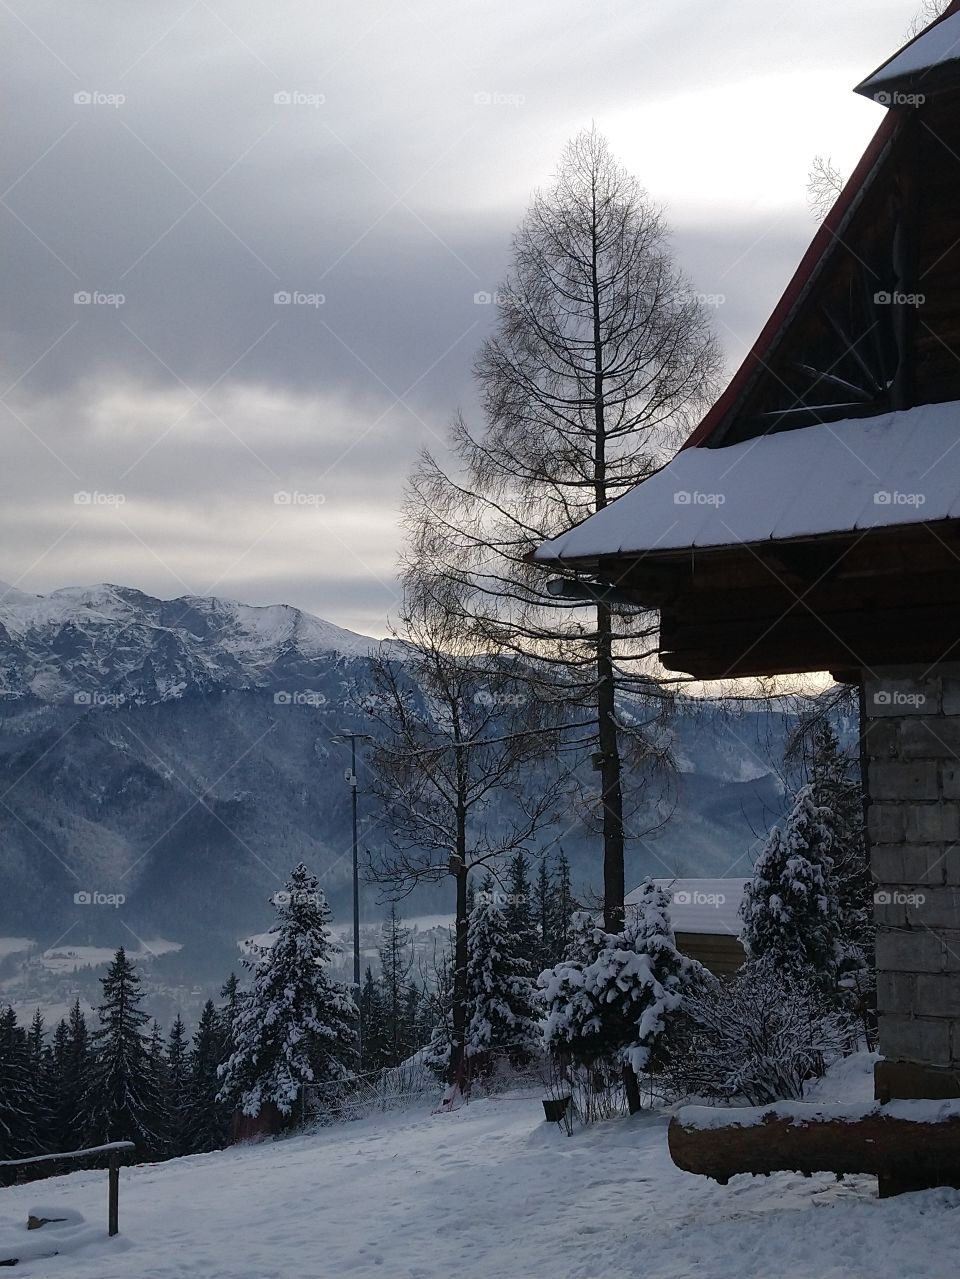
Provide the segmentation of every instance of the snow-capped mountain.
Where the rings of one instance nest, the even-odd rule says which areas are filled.
[[[345,630],[288,605],[250,606],[226,599],[189,596],[164,601],[130,588],[106,584],[57,590],[45,596],[30,595],[0,583],[0,687],[7,696],[32,696],[44,702],[67,702],[85,694],[112,694],[116,700],[140,706],[177,699],[191,693],[268,688],[310,672],[310,665],[331,656],[368,657],[378,642]]]
[[[348,751],[336,739],[344,730],[375,734],[378,728],[363,708],[373,688],[372,656],[379,644],[286,605],[256,607],[214,598],[162,600],[124,586],[100,585],[37,596],[0,587],[0,937],[34,938],[40,945],[142,948],[158,936],[183,948],[166,950],[153,966],[173,990],[219,982],[237,958],[236,941],[270,926],[269,897],[301,858],[320,875],[339,923],[349,919],[351,872],[350,790],[343,780]],[[779,815],[783,793],[773,767],[782,749],[783,722],[763,711],[732,718],[701,708],[679,714],[671,730],[678,767],[675,812],[661,832],[629,843],[627,874],[631,886],[645,876],[747,874],[753,837]],[[580,886],[597,887],[600,851],[596,833],[570,815],[543,842],[561,842]],[[361,848],[375,853],[389,839],[364,771],[360,749]],[[450,911],[449,885],[442,882],[419,890],[404,906],[408,914]],[[385,909],[375,887],[365,887],[362,914],[373,920]]]

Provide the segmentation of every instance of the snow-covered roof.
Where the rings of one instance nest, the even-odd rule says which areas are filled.
[[[869,96],[882,86],[893,84],[960,60],[960,13],[955,13],[934,23],[857,86],[857,91]]]
[[[739,910],[747,879],[735,877],[718,879],[658,879],[653,882],[670,894],[670,918],[675,933],[739,936],[741,925]],[[637,888],[625,897],[625,905],[629,907],[640,900],[643,888]]]
[[[568,531],[542,544],[533,555],[536,560],[554,561],[748,544],[960,517],[960,403],[950,402],[881,415],[795,429],[720,448],[692,447],[683,449],[671,462],[621,498]]]

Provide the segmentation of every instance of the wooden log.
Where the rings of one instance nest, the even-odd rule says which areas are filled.
[[[842,1105],[820,1107],[798,1103],[762,1108],[744,1108],[744,1123],[736,1122],[737,1110],[712,1112],[700,1107],[684,1108],[670,1122],[667,1142],[674,1164],[682,1170],[709,1177],[725,1185],[732,1176],[744,1173],[763,1176],[777,1171],[795,1171],[807,1176],[817,1172],[874,1174],[888,1182],[915,1187],[944,1185],[960,1187],[960,1114],[955,1103],[946,1103],[945,1117],[926,1119],[915,1117],[942,1103],[922,1102],[925,1111],[910,1110],[918,1103],[894,1102],[888,1107],[864,1106],[859,1115]]]

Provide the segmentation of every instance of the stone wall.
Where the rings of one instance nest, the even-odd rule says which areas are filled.
[[[896,667],[865,673],[862,695],[863,749],[867,798],[867,826],[875,891],[880,1050],[885,1060],[878,1065],[876,1079],[878,1097],[960,1096],[960,756],[960,662],[931,668]]]

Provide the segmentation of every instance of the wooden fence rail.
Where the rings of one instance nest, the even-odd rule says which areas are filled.
[[[39,1155],[18,1159],[0,1161],[0,1169],[23,1167],[40,1164],[85,1159],[101,1155],[108,1155],[108,1234],[112,1237],[119,1232],[118,1217],[119,1183],[120,1157],[123,1153],[135,1149],[134,1143],[129,1141],[121,1141],[73,1151]]]

